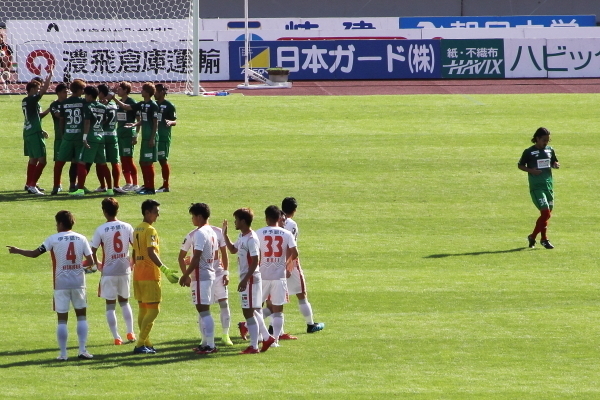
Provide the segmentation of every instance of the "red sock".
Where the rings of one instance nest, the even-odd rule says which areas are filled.
[[[61,176],[63,168],[66,163],[62,161],[56,161],[54,167],[54,188],[59,187],[61,183]]]
[[[131,172],[129,160],[132,158],[130,157],[121,157],[122,169],[123,175],[127,184],[131,184],[132,183],[131,176]]]
[[[34,171],[34,175],[33,177],[34,183],[33,181],[33,186],[36,186],[38,181],[39,180],[46,165],[46,163],[38,162]]]
[[[132,156],[130,159],[130,170],[132,182],[133,185],[138,185],[138,173],[137,168],[134,162]]]
[[[96,165],[96,173],[98,180],[100,184],[100,187],[104,188],[108,187],[105,185],[104,178],[104,177],[100,167],[97,163]]]
[[[97,164],[97,169],[100,168],[100,172],[102,175],[103,179],[106,183],[106,188],[111,189],[112,189],[112,181],[111,172],[107,164],[105,164],[98,166]]]
[[[78,189],[83,189],[85,184],[86,177],[88,172],[85,164],[83,164],[79,163],[77,167],[77,176],[78,180],[77,185],[78,185]]]
[[[26,184],[27,186],[31,186],[32,185],[31,182],[32,182],[36,167],[36,164],[31,164],[33,163],[28,162],[27,167]]]
[[[541,231],[541,240],[547,240],[547,236],[546,234],[547,230],[548,222],[551,217],[551,210],[547,209],[548,210],[542,210],[545,219],[542,226]]]
[[[112,164],[112,176],[114,184],[114,187],[119,187],[120,176],[121,174],[121,169],[120,164],[116,163],[114,164]]]
[[[162,173],[163,183],[162,187],[167,188],[169,188],[170,167],[170,165],[166,161],[162,164],[161,165],[161,169]]]
[[[548,209],[544,209],[540,210],[540,217],[537,219],[535,227],[533,233],[530,235],[535,239],[538,233],[542,232],[542,240],[546,240],[546,230],[548,223],[549,218],[550,220],[550,210]]]

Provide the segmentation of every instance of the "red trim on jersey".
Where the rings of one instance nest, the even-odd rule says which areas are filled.
[[[253,276],[251,276],[248,283],[249,286],[248,287],[249,303],[249,307],[250,309],[254,308],[252,301],[253,297],[252,295],[252,291],[253,283],[254,283]]]
[[[301,270],[300,265],[298,261],[296,263],[296,267],[298,270],[300,278],[301,285],[301,289],[302,293],[306,293],[305,280],[302,269]]]
[[[103,265],[105,262],[105,257],[104,244],[105,243],[101,242],[102,253],[103,253],[102,257],[102,261],[101,261]],[[114,249],[114,244],[113,247]]]
[[[98,297],[101,297],[101,284],[99,281],[97,293]]]
[[[195,274],[196,295],[196,302],[197,304],[201,304],[201,300],[200,289],[201,288],[199,276],[199,270],[197,270]]]
[[[56,258],[55,254],[53,250],[50,251],[50,252],[52,264],[53,280],[53,289],[56,289]],[[54,309],[54,306],[53,307]]]

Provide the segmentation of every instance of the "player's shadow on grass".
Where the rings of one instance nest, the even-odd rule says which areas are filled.
[[[495,254],[508,253],[519,252],[527,249],[527,247],[522,247],[508,250],[489,251],[471,252],[466,253],[444,254],[435,254],[424,257],[425,258],[441,258],[461,256],[476,256],[488,254]]]
[[[48,190],[46,195],[40,196],[27,193],[24,191],[20,192],[10,191],[0,191],[0,203],[7,202],[13,202],[22,201],[33,202],[46,201],[44,202],[53,201],[61,201],[59,200],[75,201],[83,199],[98,199],[102,198],[107,197],[104,193],[96,193],[88,194],[83,197],[77,197],[69,196],[67,193],[63,192],[55,196],[51,196]]]

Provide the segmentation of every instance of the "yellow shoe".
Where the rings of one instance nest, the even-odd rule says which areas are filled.
[[[227,346],[233,346],[233,343],[230,338],[229,335],[223,335],[222,338],[222,342]]]

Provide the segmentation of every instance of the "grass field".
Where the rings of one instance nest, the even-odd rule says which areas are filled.
[[[170,96],[179,109],[172,150],[173,192],[155,195],[162,204],[158,224],[163,261],[175,268],[180,241],[191,228],[187,207],[194,201],[210,203],[216,225],[240,206],[251,206],[256,212],[255,229],[263,225],[262,210],[289,195],[299,200],[300,251],[316,320],[327,323],[324,331],[308,336],[295,299],[286,308],[286,328],[300,339],[258,356],[237,355],[245,346],[232,328],[235,346],[203,358],[189,351],[198,341],[195,312],[188,300],[188,290],[175,285],[165,287],[163,307],[152,334],[159,353],[153,356],[133,356],[131,346],[114,346],[105,319],[103,300],[94,296],[100,274],[88,276],[89,351],[95,355],[94,361],[77,361],[74,317],[69,322],[69,362],[56,363],[55,315],[51,310],[52,287],[49,258],[45,255],[35,260],[0,252],[0,369],[3,383],[0,398],[186,398],[203,395],[212,398],[317,398],[514,399],[596,399],[600,397],[598,235],[598,136],[597,95],[474,95],[318,97],[256,97],[196,98]],[[63,208],[76,213],[75,230],[90,237],[102,220],[99,195],[70,200],[67,195],[36,197],[22,192],[26,159],[22,154],[20,96],[0,98],[0,112],[3,128],[0,132],[0,235],[2,244],[34,249],[54,231],[54,213]],[[548,232],[556,250],[526,249],[526,239],[538,214],[529,197],[526,175],[515,164],[539,125],[549,128],[562,168],[555,172],[556,204]],[[122,196],[120,218],[136,225],[141,219],[139,206],[144,196]],[[242,319],[237,293],[230,292],[233,323]],[[51,162],[39,183],[51,188]],[[88,187],[97,183],[92,173]]]

